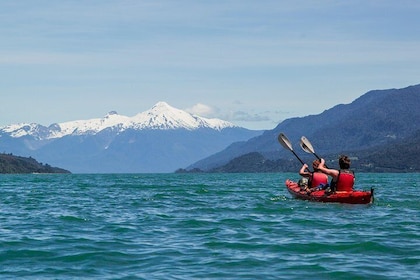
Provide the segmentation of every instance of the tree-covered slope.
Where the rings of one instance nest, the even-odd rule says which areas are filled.
[[[0,173],[5,174],[13,174],[36,173],[70,173],[69,171],[59,168],[50,166],[49,164],[43,164],[30,157],[29,158],[25,157],[15,156],[11,154],[0,154]]]

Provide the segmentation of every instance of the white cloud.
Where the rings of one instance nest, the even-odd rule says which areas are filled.
[[[232,113],[231,120],[234,121],[241,121],[260,122],[264,122],[270,120],[267,116],[262,115],[258,114],[250,114],[246,112],[242,111],[236,111]]]
[[[190,113],[203,117],[218,118],[229,121],[250,122],[266,122],[271,119],[264,114],[255,113],[253,114],[238,110],[238,111],[223,112],[216,108],[202,103],[198,103],[193,106],[184,110]]]
[[[202,104],[203,103],[198,103],[189,108],[185,109],[185,111],[189,112],[189,113],[204,117],[213,117],[214,115],[217,111],[216,109],[208,105]]]

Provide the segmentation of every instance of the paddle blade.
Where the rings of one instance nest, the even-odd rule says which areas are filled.
[[[300,145],[303,150],[308,153],[312,153],[308,147],[302,142],[300,142]]]
[[[310,153],[315,153],[313,146],[311,144],[308,139],[304,136],[301,137],[300,145],[305,152]]]
[[[280,133],[278,137],[278,140],[281,145],[285,148],[291,151],[293,151],[293,149],[291,143],[287,137],[282,133]]]

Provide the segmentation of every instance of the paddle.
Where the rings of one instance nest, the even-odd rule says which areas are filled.
[[[281,145],[285,148],[291,151],[302,164],[302,165],[305,164],[294,151],[292,147],[292,145],[288,138],[282,133],[280,133],[278,137],[278,140]]]
[[[300,145],[304,151],[308,153],[312,153],[315,156],[320,160],[322,159],[316,154],[314,149],[312,145],[308,139],[304,136],[301,137]],[[327,168],[329,168],[326,165],[324,166]]]

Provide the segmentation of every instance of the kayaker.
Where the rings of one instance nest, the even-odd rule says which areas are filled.
[[[318,169],[322,172],[332,177],[331,183],[330,185],[331,191],[352,191],[354,185],[355,179],[354,172],[350,168],[351,161],[349,157],[345,155],[341,155],[339,158],[339,162],[340,170],[330,169],[325,167],[325,160],[321,159]]]
[[[328,176],[324,173],[320,171],[318,167],[320,163],[320,161],[321,160],[315,159],[312,164],[313,170],[315,171],[311,172],[308,169],[308,165],[304,163],[299,172],[300,175],[308,179],[308,186],[309,190],[327,185],[328,183]]]

